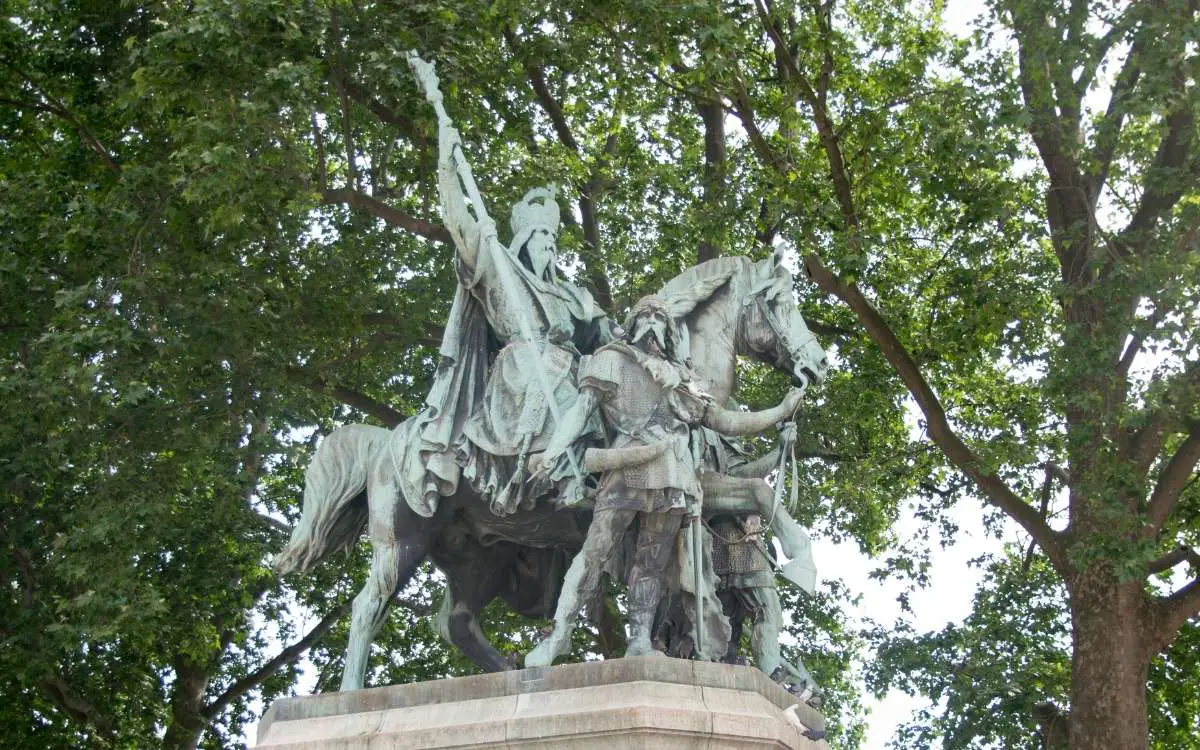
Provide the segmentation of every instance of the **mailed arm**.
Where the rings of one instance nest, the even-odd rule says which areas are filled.
[[[761,432],[791,416],[798,406],[802,397],[803,390],[793,388],[780,404],[772,408],[756,412],[744,412],[724,409],[715,405],[710,406],[706,412],[703,421],[705,425],[718,432],[727,435],[747,435]]]
[[[746,463],[731,468],[727,474],[734,477],[755,479],[764,477],[780,465],[780,460],[786,450],[790,455],[795,445],[797,434],[797,427],[795,421],[788,421],[782,427],[780,433],[780,442],[766,454]]]

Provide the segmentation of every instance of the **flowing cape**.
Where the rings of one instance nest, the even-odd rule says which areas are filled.
[[[435,482],[440,495],[448,496],[456,491],[460,473],[454,458],[455,448],[463,444],[467,425],[485,398],[489,365],[500,347],[500,340],[491,327],[479,294],[504,295],[508,292],[500,287],[501,277],[494,264],[505,263],[521,293],[528,294],[545,320],[552,315],[545,307],[548,297],[558,298],[576,324],[575,329],[590,330],[604,315],[587,291],[566,282],[549,282],[537,277],[498,243],[481,253],[475,270],[456,262],[459,279],[452,307],[444,330],[438,369],[424,409],[416,418],[408,439],[396,431],[390,447],[399,475],[400,489],[413,511],[428,517],[436,510],[422,501],[427,479]],[[539,320],[534,331],[545,333]]]

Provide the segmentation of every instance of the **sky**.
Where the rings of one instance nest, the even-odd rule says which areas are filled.
[[[969,499],[960,502],[947,514],[961,528],[953,546],[945,549],[935,548],[932,553],[928,587],[909,592],[912,613],[906,615],[896,599],[906,588],[894,580],[882,581],[869,578],[869,573],[880,564],[862,554],[853,541],[837,544],[813,534],[813,547],[819,578],[840,579],[851,593],[861,597],[858,607],[848,609],[853,624],[867,618],[885,626],[904,616],[919,633],[941,630],[948,623],[961,621],[970,614],[972,601],[983,575],[982,570],[969,564],[970,560],[986,553],[999,553],[1005,542],[1024,542],[1014,526],[1006,527],[1003,540],[987,534],[982,523],[984,510],[980,503]],[[883,750],[899,725],[909,719],[915,709],[929,705],[928,701],[893,690],[880,700],[864,694],[864,704],[870,712],[866,737],[861,750]],[[894,532],[901,538],[913,537],[922,526],[909,509],[903,512]]]

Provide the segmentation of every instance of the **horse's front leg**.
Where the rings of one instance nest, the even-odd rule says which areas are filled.
[[[772,489],[763,479],[735,477],[715,472],[704,472],[701,477],[704,496],[704,511],[707,516],[720,513],[739,514],[758,513],[775,533],[789,561],[781,570],[783,575],[808,593],[812,593],[815,588],[816,571],[812,561],[811,541],[808,534],[790,515],[783,503],[776,504]]]
[[[385,620],[388,605],[398,590],[408,583],[429,548],[432,539],[444,524],[448,498],[433,518],[425,518],[412,511],[401,496],[390,460],[385,456],[369,475],[367,488],[369,509],[368,532],[373,554],[368,580],[354,600],[351,625],[341,687],[342,691],[363,689],[372,641]]]
[[[431,558],[447,577],[447,588],[441,609],[438,614],[438,629],[442,636],[475,664],[486,672],[504,671],[512,668],[512,663],[492,645],[479,626],[478,613],[498,595],[515,560],[517,551],[515,545],[503,542],[486,546],[466,537],[457,537],[457,547],[451,547],[446,534],[442,534],[430,552]]]

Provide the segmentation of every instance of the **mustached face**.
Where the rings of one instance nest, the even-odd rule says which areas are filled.
[[[544,278],[554,259],[555,239],[547,229],[535,229],[527,240],[523,249],[531,270],[540,278]]]
[[[661,356],[665,356],[667,351],[668,331],[667,315],[664,311],[655,309],[646,311],[639,315],[635,322],[632,334],[632,343],[640,346]]]

